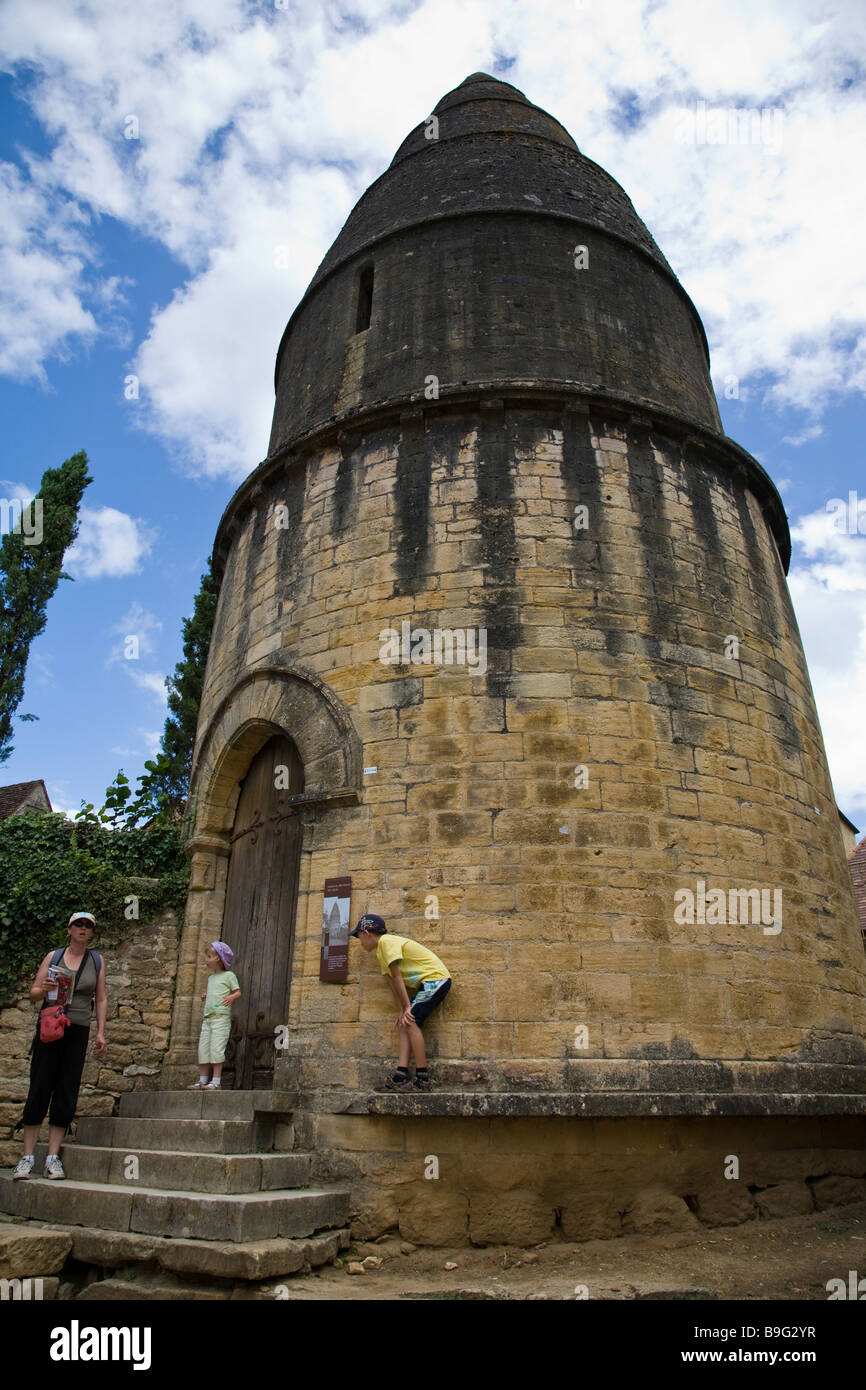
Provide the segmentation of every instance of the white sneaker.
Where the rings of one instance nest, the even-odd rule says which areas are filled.
[[[22,1157],[15,1168],[12,1175],[13,1180],[27,1179],[31,1176],[35,1160],[33,1155]]]
[[[61,1161],[59,1157],[55,1155],[46,1157],[44,1169],[44,1177],[51,1179],[65,1179],[66,1175]]]

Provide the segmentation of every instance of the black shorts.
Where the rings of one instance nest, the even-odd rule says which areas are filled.
[[[422,1027],[428,1015],[441,1004],[451,988],[451,979],[447,978],[442,981],[428,981],[420,986],[411,1005],[411,1012],[417,1026]]]

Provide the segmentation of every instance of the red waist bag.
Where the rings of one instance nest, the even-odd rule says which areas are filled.
[[[66,1028],[70,1026],[71,1022],[66,1013],[65,1006],[59,1005],[45,1008],[41,1011],[39,1018],[39,1035],[41,1043],[49,1043],[61,1039]]]

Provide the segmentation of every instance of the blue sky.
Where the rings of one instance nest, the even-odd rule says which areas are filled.
[[[782,492],[794,536],[791,589],[805,644],[839,805],[860,826],[866,826],[866,471],[866,292],[862,254],[866,36],[857,0],[701,0],[615,0],[599,8],[563,0],[432,0],[319,5],[195,0],[120,7],[110,1],[7,0],[0,16],[0,403],[4,421],[0,497],[34,490],[43,470],[84,447],[94,480],[85,496],[81,539],[49,609],[46,633],[33,645],[22,709],[40,720],[16,725],[15,752],[0,772],[3,783],[43,777],[56,807],[74,811],[82,799],[98,801],[119,767],[135,778],[157,745],[165,717],[163,681],[180,657],[181,621],[190,610],[221,513],[235,487],[265,453],[271,414],[273,360],[285,322],[353,204],[439,97],[476,69],[497,72],[562,121],[582,150],[621,181],[705,319],[725,429],[760,460]],[[754,140],[700,139],[750,108],[766,113]],[[860,535],[836,530],[826,504],[855,490],[862,501]],[[126,634],[139,637],[139,660],[121,656]],[[134,373],[139,398],[126,399],[123,384]]]

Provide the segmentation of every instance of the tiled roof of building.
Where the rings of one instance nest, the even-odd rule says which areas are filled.
[[[0,787],[0,820],[18,812],[28,801],[38,800],[43,798],[46,804],[45,809],[51,811],[51,804],[43,781],[41,780],[25,782]],[[41,797],[37,794],[41,788]]]

